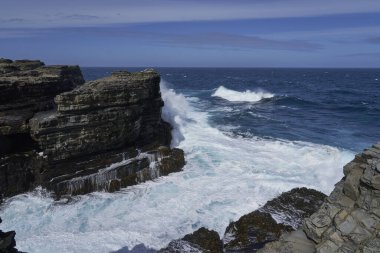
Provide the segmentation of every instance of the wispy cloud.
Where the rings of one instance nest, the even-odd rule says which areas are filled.
[[[171,44],[189,46],[205,46],[234,48],[257,49],[270,49],[281,50],[304,51],[313,51],[323,48],[319,44],[306,41],[294,40],[279,40],[269,39],[257,36],[247,36],[235,34],[217,33],[204,33],[200,34],[183,35],[175,34],[168,34],[159,37],[159,42],[166,44]]]
[[[177,0],[111,0],[107,1],[91,0],[73,1],[75,0],[55,1],[53,5],[50,0],[36,0],[32,1],[18,0],[5,0],[1,7],[0,16],[6,21],[0,23],[0,27],[48,27],[71,26],[87,26],[104,24],[183,21],[231,20],[242,19],[286,18],[291,17],[308,17],[339,14],[380,12],[380,1],[368,0],[325,0],[315,1],[293,0],[271,0],[263,1],[253,0],[249,1],[245,0],[230,1],[224,0],[185,1]],[[28,22],[11,22],[11,20],[22,17]],[[55,11],[59,9],[62,14],[54,16]]]
[[[380,44],[380,36],[378,37],[372,37],[367,39],[366,41],[373,44]]]
[[[364,53],[356,53],[344,55],[346,57],[373,57],[380,58],[380,52],[366,52]]]

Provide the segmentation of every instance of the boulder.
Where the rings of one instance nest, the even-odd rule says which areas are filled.
[[[16,235],[15,231],[3,232],[1,229],[0,231],[0,253],[22,253],[15,248],[16,246],[15,235]],[[0,217],[0,219],[0,224],[2,221]]]
[[[187,235],[181,239],[170,242],[168,246],[164,248],[159,251],[161,253],[175,253],[179,252],[208,253],[223,253],[223,244],[217,232],[207,229],[202,227],[193,233]]]
[[[279,196],[267,202],[264,206],[257,210],[241,217],[238,221],[230,223],[226,230],[223,241],[225,252],[255,252],[261,248],[267,243],[279,239],[282,234],[299,228],[302,224],[302,220],[310,215],[319,208],[326,196],[322,193],[312,189],[302,188],[296,188],[284,193]]]

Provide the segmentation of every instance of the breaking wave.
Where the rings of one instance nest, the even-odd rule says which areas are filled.
[[[130,249],[142,243],[148,247],[159,249],[174,239],[180,238],[202,226],[216,230],[222,235],[228,223],[263,205],[266,201],[291,188],[305,186],[329,193],[335,184],[342,176],[342,166],[354,157],[352,152],[329,146],[275,139],[263,139],[252,136],[248,138],[228,135],[208,123],[209,113],[197,109],[198,100],[187,97],[168,88],[162,83],[162,95],[165,102],[162,116],[174,126],[172,143],[185,151],[187,164],[184,171],[128,188],[116,193],[99,192],[77,197],[67,204],[59,204],[40,190],[8,199],[0,211],[0,215],[3,219],[2,230],[16,230],[17,247],[24,252],[91,252],[100,253],[116,251],[126,246]]]
[[[223,86],[219,86],[216,90],[212,95],[214,97],[218,97],[222,98],[231,102],[257,102],[261,100],[267,98],[271,98],[275,95],[261,90],[255,91],[257,92],[248,90],[242,92],[229,89],[228,89]]]

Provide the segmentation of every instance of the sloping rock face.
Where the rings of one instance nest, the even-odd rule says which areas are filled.
[[[298,231],[301,234],[306,234],[308,238],[304,237],[301,241],[295,239],[294,235],[288,234],[284,234],[280,240],[274,243],[267,244],[265,248],[262,252],[317,252],[321,253],[328,252],[380,252],[380,148],[380,142],[367,149],[361,154],[357,155],[353,161],[347,164],[344,168],[344,178],[336,184],[336,187],[317,212],[313,213],[310,217],[304,220],[302,230]],[[308,243],[309,247],[303,247]]]
[[[3,155],[0,155],[0,187],[5,197],[26,191],[39,184],[55,191],[57,196],[82,194],[98,190],[115,191],[121,188],[149,180],[181,170],[185,163],[183,151],[178,149],[170,149],[171,135],[171,126],[160,118],[163,104],[159,87],[160,75],[151,69],[136,73],[125,72],[117,72],[108,77],[83,84],[83,80],[79,67],[46,67],[40,62],[16,62],[2,60],[3,71],[4,79],[0,75],[0,84],[11,98],[3,101],[10,108],[14,108],[23,103],[22,111],[12,111],[12,117],[21,117],[18,123],[3,129],[3,137],[10,141],[0,139],[5,145]],[[8,116],[0,113],[0,122],[6,122],[10,125]],[[24,115],[25,107],[28,111],[28,116]],[[19,94],[12,90],[13,85]],[[22,67],[15,68],[21,63]]]
[[[82,75],[78,66],[45,66],[43,62],[23,60],[19,61],[13,61],[5,59],[0,59],[0,167],[0,196],[10,196],[30,190],[38,180],[38,174],[44,162],[40,158],[37,153],[38,147],[37,143],[31,138],[29,122],[35,113],[42,111],[49,110],[54,108],[54,97],[60,93],[71,90],[84,83]]]
[[[225,252],[255,252],[261,248],[267,243],[279,239],[282,233],[292,231],[300,227],[304,218],[309,216],[321,206],[326,195],[315,190],[304,188],[295,188],[290,191],[283,193],[278,197],[267,202],[264,206],[257,210],[241,217],[238,221],[230,223],[226,230],[224,237],[224,248]]]

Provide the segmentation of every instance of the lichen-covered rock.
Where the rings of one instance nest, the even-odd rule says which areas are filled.
[[[202,253],[223,253],[223,244],[217,232],[211,230],[211,231],[207,229],[202,227],[193,233],[187,235],[181,239],[170,242],[167,247],[158,251],[161,253],[179,253],[183,252]]]
[[[242,216],[238,221],[230,223],[226,230],[224,237],[224,246],[225,252],[255,252],[269,242],[279,239],[282,233],[291,231],[300,227],[304,218],[307,217],[317,210],[323,202],[326,195],[315,190],[304,188],[296,188],[280,195],[280,196],[269,201],[261,208],[249,214]]]

